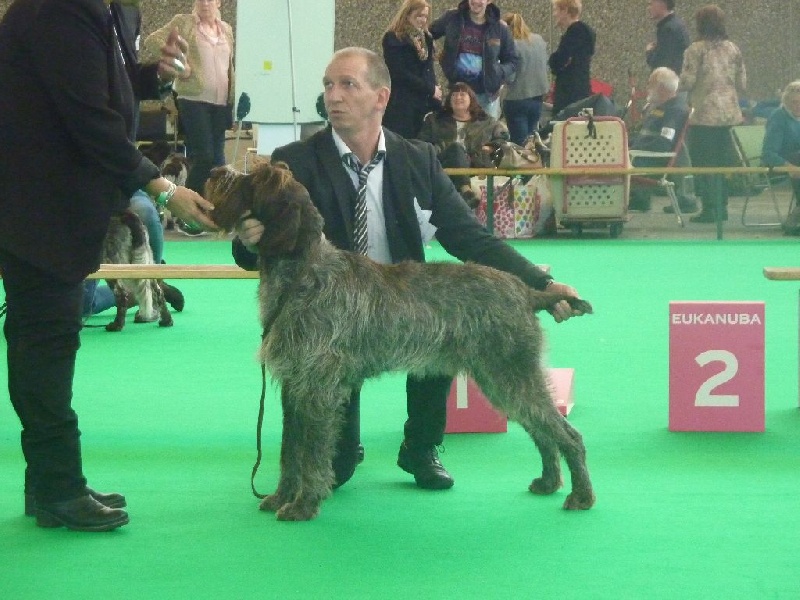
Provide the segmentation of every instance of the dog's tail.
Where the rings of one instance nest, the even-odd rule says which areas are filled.
[[[561,293],[553,292],[541,291],[530,289],[529,296],[531,303],[536,311],[553,309],[555,305],[562,301],[567,301],[572,309],[580,312],[584,314],[590,314],[594,312],[591,304],[583,299]]]

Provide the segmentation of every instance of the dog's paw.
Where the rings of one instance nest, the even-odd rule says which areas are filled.
[[[593,314],[593,307],[589,302],[582,299],[581,298],[569,297],[567,301],[572,309],[581,312],[585,314]]]
[[[123,330],[124,325],[120,324],[115,321],[112,322],[107,324],[105,328],[107,332],[119,332]]]
[[[537,495],[548,495],[552,494],[562,487],[563,484],[560,478],[552,480],[547,480],[543,478],[535,478],[532,482],[529,487],[530,492]]]
[[[306,521],[315,518],[319,512],[319,503],[313,503],[296,501],[286,504],[276,511],[276,515],[277,519],[283,521]]]
[[[259,510],[270,512],[275,512],[279,510],[283,505],[287,503],[284,499],[275,494],[265,496],[259,506]]]
[[[562,507],[566,510],[589,510],[594,504],[596,499],[592,492],[580,492],[574,491],[568,495]]]
[[[159,321],[158,325],[161,327],[172,327],[174,324],[173,320],[170,316],[170,318],[163,318]]]

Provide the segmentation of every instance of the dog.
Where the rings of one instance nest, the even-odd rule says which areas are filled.
[[[165,141],[160,140],[154,142],[144,149],[143,154],[156,165],[158,165],[162,176],[179,186],[185,186],[188,175],[189,162],[186,156],[179,152],[174,152],[172,145]],[[165,229],[170,229],[174,228],[174,220],[169,210],[162,207],[158,208],[162,223]]]
[[[261,323],[265,329],[258,357],[281,387],[283,419],[280,477],[276,491],[262,500],[260,509],[275,512],[279,520],[308,520],[317,516],[322,501],[330,494],[334,480],[332,460],[349,393],[366,379],[399,369],[420,375],[469,373],[494,405],[524,427],[541,453],[543,472],[528,487],[535,494],[552,494],[562,485],[559,457],[562,453],[571,472],[572,488],[563,505],[565,509],[588,509],[596,502],[585,461],[585,448],[580,434],[560,415],[553,402],[541,360],[542,332],[534,311],[549,309],[564,299],[584,314],[593,311],[589,302],[565,295],[532,290],[514,275],[476,264],[406,262],[384,266],[356,253],[338,250],[323,236],[323,220],[303,186],[294,180],[287,166],[263,164],[245,175],[223,166],[212,171],[204,194],[215,206],[213,217],[219,226],[230,232],[248,211],[264,224],[265,231],[257,246],[260,274],[259,298]],[[502,315],[485,308],[503,306]]]
[[[118,332],[124,328],[127,309],[137,303],[139,307],[134,319],[136,323],[152,322],[158,320],[161,327],[173,326],[172,316],[167,307],[162,282],[151,279],[119,279],[106,281],[115,295],[116,313],[114,320],[105,326],[107,331]],[[147,231],[140,218],[134,212],[126,209],[120,213],[112,216],[104,242],[101,262],[113,264],[154,264],[153,254],[149,242]]]

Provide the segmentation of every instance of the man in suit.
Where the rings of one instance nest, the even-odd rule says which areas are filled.
[[[286,162],[297,180],[306,187],[325,220],[324,235],[339,248],[355,251],[355,205],[358,195],[359,177],[351,165],[354,157],[359,165],[370,165],[366,186],[368,246],[365,253],[376,262],[395,263],[406,260],[424,261],[424,244],[434,235],[450,254],[462,260],[485,264],[515,274],[535,289],[550,289],[578,295],[572,287],[558,283],[480,225],[438,163],[433,146],[417,140],[405,140],[380,126],[390,94],[391,83],[388,70],[380,55],[363,48],[346,48],[335,53],[324,75],[324,99],[330,126],[307,140],[276,149],[271,160]],[[418,486],[430,489],[447,489],[454,481],[439,460],[436,447],[442,443],[446,418],[446,399],[452,380],[440,377],[407,378],[408,418],[397,464],[415,477]],[[360,458],[359,390],[353,390],[333,465],[338,486],[350,479]],[[246,268],[256,268],[256,254],[251,250],[263,234],[263,226],[255,219],[244,219],[233,247],[235,262]],[[557,322],[574,315],[565,301],[552,312]]]
[[[77,416],[72,408],[72,385],[81,326],[80,311],[85,276],[98,268],[103,241],[112,213],[126,207],[134,190],[143,189],[183,217],[214,229],[214,224],[205,213],[214,207],[190,189],[177,187],[160,176],[158,168],[142,156],[133,143],[134,85],[145,94],[156,94],[176,76],[173,59],[184,55],[181,41],[176,34],[164,45],[160,62],[142,68],[125,58],[108,4],[102,0],[16,0],[0,23],[0,255],[7,306],[4,332],[7,342],[9,397],[22,425],[21,443],[27,466],[25,476],[25,510],[42,527],[64,526],[81,531],[105,531],[128,523],[121,494],[101,494],[88,487],[83,473]]]

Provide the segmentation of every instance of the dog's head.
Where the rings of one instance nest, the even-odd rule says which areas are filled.
[[[188,159],[183,155],[179,153],[171,153],[161,164],[161,175],[179,186],[185,186],[186,181],[188,174]]]
[[[305,187],[295,180],[286,165],[282,163],[272,164],[264,163],[257,166],[249,174],[243,174],[227,166],[213,169],[206,183],[205,196],[214,206],[213,219],[223,230],[232,231],[241,219],[249,213],[263,223],[265,230],[258,246],[260,257],[273,257],[300,254],[322,238],[323,219],[313,204]]]

